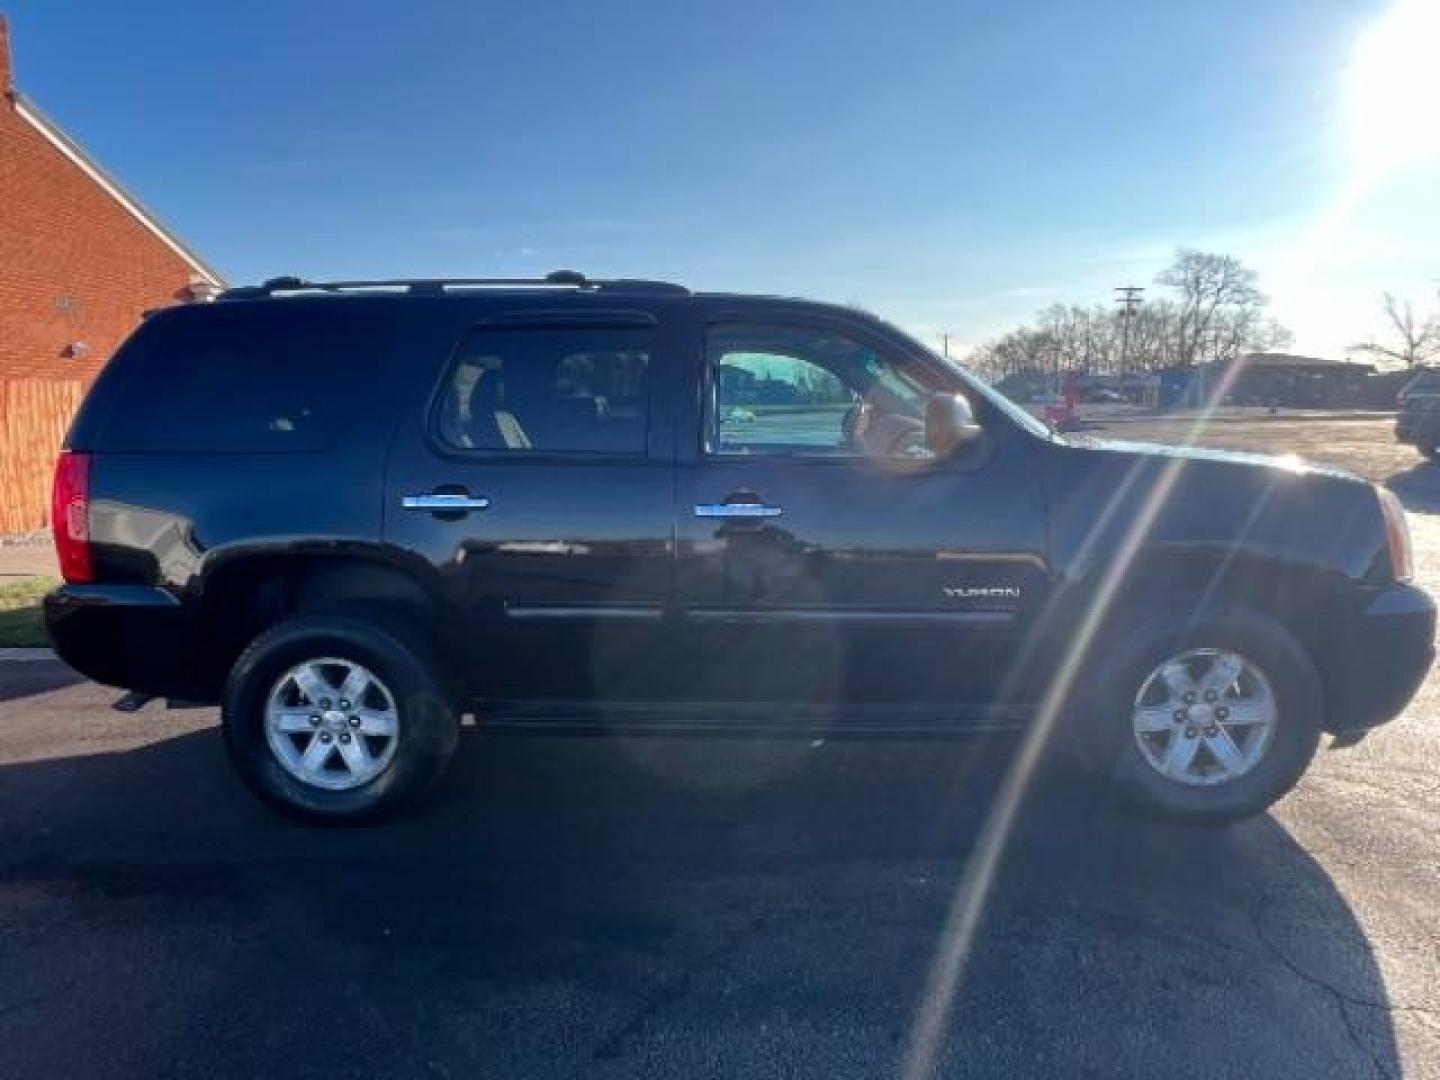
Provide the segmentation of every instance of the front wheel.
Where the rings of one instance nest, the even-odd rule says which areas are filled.
[[[1237,610],[1180,630],[1142,631],[1117,652],[1103,691],[1104,715],[1095,717],[1087,732],[1107,748],[1111,775],[1122,798],[1131,805],[1166,816],[1197,821],[1228,821],[1260,813],[1295,785],[1311,761],[1319,741],[1323,702],[1318,674],[1305,651],[1287,631],[1266,617]]]
[[[1417,447],[1422,455],[1429,460],[1434,461],[1440,458],[1440,445],[1422,445]]]
[[[458,741],[456,710],[437,677],[435,664],[413,635],[395,632],[377,621],[346,615],[307,615],[287,620],[262,633],[235,663],[225,689],[221,719],[227,747],[240,776],[263,801],[284,813],[318,821],[375,820],[388,815],[427,788],[443,770]]]

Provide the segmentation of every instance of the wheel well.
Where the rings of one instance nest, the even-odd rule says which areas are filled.
[[[258,635],[281,620],[303,611],[378,611],[396,616],[421,629],[432,627],[443,608],[443,600],[414,575],[396,567],[369,559],[328,555],[288,554],[242,557],[214,570],[205,584],[200,605],[200,640],[206,643],[207,681],[218,692],[240,652]]]
[[[1298,641],[1318,666],[1327,651],[1337,596],[1337,580],[1331,571],[1231,552],[1217,556],[1158,559],[1143,564],[1124,579],[1111,611],[1114,618],[1141,609],[1154,611],[1157,602],[1174,605],[1175,620],[1194,620],[1219,608],[1238,606],[1273,619]]]

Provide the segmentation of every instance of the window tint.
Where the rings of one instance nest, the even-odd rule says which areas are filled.
[[[374,384],[356,340],[363,336],[313,310],[208,310],[162,317],[141,332],[137,349],[124,355],[127,370],[118,388],[118,401],[105,423],[102,448],[112,452],[281,452],[321,450],[335,438],[339,424],[353,415],[355,398],[362,388]]]
[[[707,425],[708,450],[721,455],[784,454],[852,456],[866,454],[914,456],[923,451],[923,420],[926,391],[916,378],[866,346],[828,331],[788,327],[733,325],[712,330],[707,350],[710,384]]]
[[[450,372],[439,404],[438,433],[443,442],[455,448],[494,451],[639,454],[645,449],[648,412],[646,381],[650,351],[650,331],[634,329],[535,329],[476,330],[466,339]]]

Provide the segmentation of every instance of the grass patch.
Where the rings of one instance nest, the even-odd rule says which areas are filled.
[[[59,583],[49,577],[29,577],[16,580],[0,580],[0,647],[46,647],[48,643],[43,630],[40,603],[42,597]]]

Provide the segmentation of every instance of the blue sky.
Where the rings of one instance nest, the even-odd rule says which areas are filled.
[[[1356,122],[1356,44],[1408,0],[1197,0],[1009,3],[927,0],[905,3],[512,3],[350,2],[201,4],[0,0],[10,15],[18,85],[235,282],[291,271],[311,276],[537,273],[566,266],[591,273],[672,278],[702,288],[792,292],[863,305],[926,335],[948,329],[959,342],[980,342],[1053,301],[1107,302],[1114,284],[1149,284],[1178,244],[1229,251],[1251,261],[1303,349],[1330,353],[1371,331],[1380,290],[1432,296],[1440,276],[1440,155],[1414,151],[1357,180],[1376,139],[1426,119],[1439,130],[1440,90],[1369,75],[1366,115]]]

